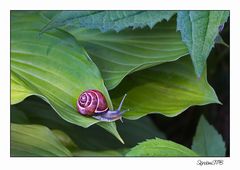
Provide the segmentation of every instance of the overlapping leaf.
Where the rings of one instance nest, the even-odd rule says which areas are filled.
[[[174,61],[188,53],[187,49],[184,43],[182,42],[181,37],[179,32],[176,32],[176,22],[175,18],[174,18],[167,22],[161,22],[151,29],[148,28],[131,30],[132,29],[127,29],[118,33],[114,32],[101,33],[100,31],[96,30],[83,29],[69,28],[65,28],[65,30],[71,33],[85,48],[90,56],[96,64],[100,70],[107,88],[112,89],[118,85],[125,76],[135,71],[154,66],[165,62]]]
[[[11,123],[11,156],[123,156],[129,149],[107,150],[87,150],[79,149],[78,147],[67,134],[62,131],[55,129],[51,130],[44,126],[40,125],[23,125]]]
[[[173,141],[164,140],[156,138],[157,139],[146,140],[146,141],[139,144],[130,150],[126,155],[127,156],[168,156],[168,157],[173,156],[175,157],[180,156],[197,156],[197,154],[193,151],[182,145],[172,142]]]
[[[11,124],[11,156],[72,156],[71,152],[63,145],[49,129],[43,126],[37,125],[25,125]]]
[[[33,92],[22,84],[20,80],[14,75],[15,74],[11,72],[11,104],[15,104],[20,102],[26,98],[27,97],[34,94],[34,92]]]
[[[98,29],[104,32],[114,30],[118,32],[125,28],[131,27],[136,28],[148,26],[151,28],[157,23],[165,19],[168,20],[177,12],[174,11],[62,11],[52,18],[48,25],[45,26],[42,31],[43,32],[56,28],[63,26],[72,26],[76,28],[81,28],[81,27],[93,29]]]
[[[195,72],[199,78],[201,76],[204,69],[207,58],[211,50],[214,45],[214,41],[215,39],[218,35],[219,31],[219,27],[221,27],[227,20],[229,16],[229,11],[222,11],[218,10],[220,11],[180,11],[178,12],[177,23],[177,27],[181,32],[182,38],[185,43],[187,46],[191,56],[195,68]]]
[[[124,117],[130,119],[137,119],[147,114],[154,113],[158,113],[162,114],[166,116],[175,116],[179,114],[189,107],[195,105],[203,105],[211,103],[219,103],[218,99],[214,91],[207,81],[206,76],[206,71],[201,78],[197,78],[195,75],[193,66],[191,64],[190,57],[186,56],[174,62],[162,64],[157,66],[134,73],[130,75],[116,88],[110,92],[114,106],[116,107],[119,103],[124,93],[127,93],[127,96],[124,102],[123,109],[129,109],[131,110],[123,114]]]
[[[78,150],[78,147],[67,134],[60,130],[56,129],[52,129],[51,131],[53,135],[57,138],[60,143],[61,141],[61,144],[67,148],[70,152],[74,152],[74,151]]]
[[[148,117],[144,117],[138,120],[132,121],[124,119],[122,123],[117,121],[118,130],[125,142],[124,145],[118,141],[116,139],[99,127],[94,125],[86,129],[67,122],[63,120],[54,112],[49,105],[35,97],[32,97],[16,105],[12,106],[11,111],[11,120],[13,123],[26,124],[32,123],[37,124],[41,124],[51,129],[58,129],[68,134],[71,139],[76,143],[81,150],[105,150],[120,149],[132,147],[143,140],[156,137],[164,139],[165,135],[158,129]]]
[[[193,150],[197,153],[202,156],[225,156],[226,151],[225,144],[222,137],[213,126],[208,123],[206,119],[202,116],[199,121],[195,135],[193,139],[192,150]]]
[[[22,99],[17,97],[20,95],[16,91],[11,93],[11,98],[16,100],[11,103],[15,103],[20,101],[28,95],[35,94],[41,97],[48,102],[61,117],[67,121],[83,127],[87,127],[99,121],[92,118],[85,117],[79,114],[76,109],[76,102],[79,94],[88,89],[97,89],[103,92],[110,108],[112,107],[110,98],[102,80],[99,70],[86,53],[74,40],[76,40],[66,32],[55,30],[39,36],[40,28],[47,22],[37,13],[17,12],[13,12],[11,16],[11,62],[12,82],[18,82],[12,84],[12,90],[16,89],[24,89],[27,94],[21,95]],[[109,123],[99,122],[99,125],[116,136],[120,140],[121,140],[114,123]]]

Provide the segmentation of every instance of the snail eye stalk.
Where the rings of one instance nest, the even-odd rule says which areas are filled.
[[[123,103],[127,95],[128,94],[125,94],[121,102],[120,103],[120,104],[117,110],[120,111]],[[125,113],[127,111],[126,109]]]

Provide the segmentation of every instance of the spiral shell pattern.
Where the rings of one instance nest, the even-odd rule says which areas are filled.
[[[91,116],[95,114],[107,112],[108,110],[108,108],[106,100],[104,96],[100,91],[94,90],[88,90],[84,92],[79,96],[79,97],[77,101],[77,108],[80,113],[87,116]]]

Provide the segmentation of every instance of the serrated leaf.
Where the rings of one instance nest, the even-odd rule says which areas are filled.
[[[27,124],[32,123],[37,124],[41,124],[50,128],[51,129],[58,129],[68,134],[71,139],[76,143],[81,150],[109,150],[126,148],[135,146],[139,142],[148,139],[156,137],[165,139],[165,135],[158,129],[148,117],[144,117],[138,120],[132,121],[124,119],[122,123],[117,121],[118,130],[125,142],[124,145],[111,136],[110,134],[105,132],[102,128],[94,125],[86,129],[67,122],[60,118],[51,108],[47,103],[42,101],[35,97],[31,97],[19,104],[11,106],[11,118],[12,122],[16,123]]]
[[[201,117],[198,124],[195,135],[193,139],[192,150],[193,150],[197,153],[202,156],[225,156],[226,151],[225,144],[222,137],[212,125],[210,125],[204,117],[205,116],[201,116]]]
[[[88,127],[99,122],[98,120],[80,115],[77,111],[76,106],[76,102],[79,95],[84,91],[88,89],[97,89],[103,93],[107,100],[109,108],[112,108],[111,101],[107,90],[104,85],[102,78],[98,69],[86,53],[75,41],[74,37],[63,31],[55,30],[39,36],[40,29],[47,21],[37,13],[28,13],[23,11],[11,12],[11,72],[18,80],[17,84],[15,83],[12,84],[12,90],[20,87],[21,86],[30,92],[26,95],[21,95],[22,98],[19,98],[19,93],[15,92],[11,92],[11,99],[14,99],[13,103],[19,102],[28,96],[34,94],[41,97],[50,104],[53,108],[64,120],[83,127]],[[117,132],[115,124],[113,121],[112,123],[101,123],[98,125],[115,135],[119,140],[123,141]]]
[[[168,20],[177,12],[173,11],[130,11],[63,11],[55,16],[51,20],[42,30],[43,33],[49,30],[63,26],[72,26],[76,28],[80,28],[85,27],[83,28],[98,29],[104,32],[114,30],[118,32],[125,28],[132,27],[133,29],[138,28],[142,28],[148,25],[151,29],[157,22],[164,20]]]
[[[162,157],[166,156],[168,157],[175,156],[173,157],[180,156],[197,156],[197,154],[193,151],[184,146],[171,141],[159,139],[158,138],[154,139],[147,140],[144,142],[140,143],[129,151],[126,155],[127,156],[155,156]]]
[[[224,24],[227,20],[229,16],[229,11],[222,11],[218,10],[220,11],[180,11],[178,12],[177,21],[177,29],[180,30],[182,37],[183,40],[187,46],[191,56],[193,64],[195,68],[195,72],[199,78],[201,76],[204,69],[207,58],[215,42],[214,41],[217,36],[219,32],[219,27]]]
[[[124,113],[123,117],[129,119],[137,119],[151,113],[159,113],[163,115],[171,117],[177,115],[181,113],[189,107],[196,105],[203,105],[211,103],[219,103],[218,99],[212,87],[208,84],[205,71],[203,76],[200,79],[195,76],[194,69],[191,63],[189,55],[174,62],[167,63],[137,72],[132,74],[125,78],[123,82],[116,88],[110,92],[115,109],[118,106],[124,93],[127,93],[127,96],[124,102],[123,106],[123,110],[128,109],[130,110],[128,112]]]
[[[107,88],[112,89],[116,87],[122,80],[125,76],[136,71],[157,65],[165,62],[174,61],[183,56],[188,54],[187,48],[183,42],[182,42],[180,33],[176,31],[176,22],[175,18],[174,18],[167,22],[161,22],[151,29],[146,28],[142,29],[134,29],[136,30],[127,29],[118,33],[114,32],[101,33],[101,32],[97,30],[81,29],[77,29],[73,28],[69,29],[66,28],[65,30],[72,34],[78,40],[80,44],[84,46],[90,56],[96,64],[100,70]]]
[[[72,156],[71,152],[65,147],[61,143],[49,129],[43,126],[37,125],[20,125],[12,123],[11,126],[11,156]]]

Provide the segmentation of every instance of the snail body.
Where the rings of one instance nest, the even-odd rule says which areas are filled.
[[[104,96],[100,91],[96,90],[87,90],[80,95],[77,101],[77,108],[80,114],[84,115],[85,116],[90,116],[101,121],[105,121],[109,122],[114,121],[119,119],[122,120],[122,114],[129,110],[120,111],[124,100],[126,96],[126,93],[124,96],[117,110],[109,110],[106,100]]]

